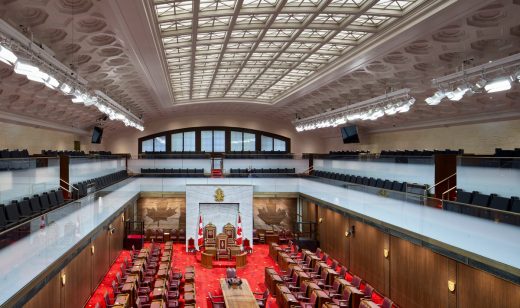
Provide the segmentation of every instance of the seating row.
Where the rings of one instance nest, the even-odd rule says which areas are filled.
[[[395,181],[385,180],[378,178],[376,179],[372,177],[371,178],[352,175],[336,173],[326,171],[315,170],[311,171],[311,175],[324,178],[357,184],[367,186],[402,192],[406,192],[407,182],[401,182]]]
[[[126,169],[121,171],[104,176],[89,180],[80,182],[72,185],[73,186],[72,193],[74,199],[78,199],[86,196],[89,192],[89,188],[92,188],[94,190],[98,190],[108,186],[125,179],[128,177]]]
[[[463,149],[455,150],[446,149],[444,150],[403,150],[405,151],[399,150],[384,150],[380,152],[380,157],[383,156],[432,156],[436,154],[455,154],[460,155],[464,154],[464,150]]]
[[[467,192],[461,189],[457,189],[457,193],[456,202],[449,201],[447,200],[443,201],[443,208],[449,211],[461,213],[477,217],[496,220],[516,224],[520,224],[520,216],[516,219],[498,212],[489,211],[487,208],[520,214],[520,199],[517,197],[508,198],[499,196],[496,194],[489,195],[480,193],[476,191],[471,192]],[[465,206],[459,203],[475,205],[481,208],[475,207]]]
[[[141,174],[146,175],[156,176],[156,175],[160,176],[179,177],[204,177],[204,169],[192,168],[175,168],[177,169],[171,168],[141,168]]]
[[[89,151],[89,155],[100,155],[105,156],[112,155],[111,151]]]
[[[305,307],[323,307],[332,305],[332,307],[382,307],[386,308],[397,307],[392,301],[373,288],[368,282],[364,281],[358,276],[351,274],[348,269],[319,248],[314,253],[308,250],[299,251],[299,247],[290,242],[287,248],[282,247],[274,243],[270,245],[269,254],[279,265],[281,272],[277,272],[274,268],[265,267],[265,284],[276,298],[279,307],[290,307],[294,306]]]
[[[59,150],[42,150],[41,153],[42,155],[47,156],[56,156],[60,155],[77,156],[86,156],[85,152],[83,151],[79,151]]]
[[[25,158],[29,157],[29,154],[27,149],[20,150],[18,149],[14,150],[4,149],[0,151],[0,158]]]
[[[14,200],[6,206],[2,204],[0,206],[0,230],[7,229],[27,221],[50,210],[57,208],[67,203],[62,190],[58,189],[59,190],[52,190],[49,192],[45,192],[40,195],[35,195],[31,198],[27,197],[20,201]]]
[[[370,151],[329,151],[329,154],[334,155],[353,155],[366,154],[370,153]]]
[[[497,157],[520,157],[520,148],[516,148],[513,150],[504,150],[500,148],[496,148],[495,151],[494,156]]]
[[[266,175],[275,177],[278,176],[294,175],[296,172],[295,168],[255,168],[251,169],[243,168],[245,169],[237,168],[231,168],[229,177],[247,177],[252,174],[259,175]]]

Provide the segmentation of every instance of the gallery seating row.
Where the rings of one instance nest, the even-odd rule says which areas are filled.
[[[443,208],[447,210],[477,217],[501,221],[520,225],[520,216],[516,217],[499,212],[486,210],[491,209],[520,214],[520,199],[516,197],[507,198],[493,194],[489,195],[480,193],[476,191],[468,192],[458,188],[457,193],[456,202],[449,201],[447,200],[443,201]],[[466,206],[465,204],[475,205],[476,207]]]
[[[520,157],[520,148],[516,148],[511,150],[505,150],[500,148],[496,148],[495,151],[494,156],[497,157]]]
[[[0,230],[7,229],[23,223],[46,212],[57,208],[67,203],[67,202],[64,198],[63,191],[60,189],[56,190],[52,190],[49,192],[45,192],[40,195],[35,195],[31,198],[27,197],[20,201],[14,199],[10,204],[6,205],[0,204]]]
[[[389,156],[432,156],[436,154],[453,154],[460,155],[464,154],[464,150],[462,149],[456,150],[446,149],[444,150],[382,150],[380,153],[380,157]]]
[[[329,151],[329,154],[332,155],[353,155],[366,154],[370,153],[370,151]]]
[[[42,150],[41,153],[42,155],[47,156],[57,156],[61,155],[76,156],[86,156],[85,152],[83,151],[79,151],[59,150]]]
[[[171,168],[141,168],[141,174],[144,176],[155,176],[178,177],[204,177],[204,169],[194,168],[175,168],[177,169]]]
[[[245,169],[237,168],[231,168],[229,176],[232,177],[250,177],[248,176],[257,177],[279,177],[292,176],[297,174],[295,168],[255,168],[251,169],[243,168]]]
[[[78,199],[84,197],[89,193],[89,189],[93,189],[91,190],[94,191],[104,188],[122,180],[126,179],[128,176],[126,169],[121,171],[117,172],[100,177],[77,183],[72,185],[74,187],[72,190],[72,195],[73,199]]]
[[[401,182],[388,180],[384,180],[379,178],[376,179],[372,177],[364,177],[353,175],[343,174],[325,171],[316,170],[312,170],[310,174],[314,176],[335,180],[352,183],[355,184],[380,188],[387,190],[391,190],[395,191],[406,192],[407,182]],[[426,189],[426,185],[424,188]]]
[[[233,152],[230,152],[223,155],[225,159],[291,159],[295,156],[290,153],[286,153],[279,151],[264,151],[260,152],[252,151],[237,151]]]
[[[96,155],[107,156],[112,155],[111,151],[89,151],[89,155]]]
[[[4,149],[0,151],[0,158],[25,158],[29,157],[29,154],[27,149],[20,150],[18,149],[14,150]]]

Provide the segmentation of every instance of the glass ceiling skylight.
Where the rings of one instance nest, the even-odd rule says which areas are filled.
[[[180,1],[154,0],[155,10],[170,76],[171,84],[176,102],[214,98],[241,98],[266,102],[271,102],[315,73],[353,49],[403,16],[414,7],[427,0],[392,1],[388,0],[218,0]]]

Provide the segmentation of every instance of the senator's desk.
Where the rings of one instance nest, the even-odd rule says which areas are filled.
[[[160,299],[161,300],[153,300],[151,303],[150,308],[166,308],[166,306],[164,300]]]
[[[166,286],[166,279],[162,278],[159,278],[155,280],[154,285],[154,289],[157,288],[165,288]]]
[[[154,288],[151,295],[152,299],[155,300],[165,299],[166,297],[166,289],[161,287],[159,288]]]
[[[213,266],[212,265],[214,256],[205,252],[201,252],[201,263],[202,267],[210,269],[212,269]]]
[[[302,283],[311,279],[309,275],[306,273],[302,271],[296,271],[297,279],[297,286],[300,286]]]
[[[340,291],[339,293],[341,294],[344,288],[350,286],[352,286],[351,283],[346,280],[347,279],[337,277],[335,280],[337,280],[340,284]]]
[[[245,267],[243,266],[247,265],[247,253],[244,252],[236,256],[236,267],[238,268]]]
[[[269,254],[274,261],[277,262],[278,254],[280,251],[284,251],[279,246],[277,243],[273,243],[269,244]]]
[[[315,307],[322,307],[324,303],[330,302],[331,300],[331,298],[322,290],[314,290],[313,292],[316,294],[317,298],[316,302],[317,306]],[[357,306],[351,306],[354,307],[359,307]]]
[[[273,294],[276,298],[281,300],[284,293],[292,293],[288,287],[283,284],[279,284],[277,285],[276,286],[276,293],[273,293]]]
[[[161,262],[159,265],[159,270],[165,269],[166,270],[170,269],[169,268],[169,263],[167,262]]]
[[[350,289],[351,293],[351,305],[348,307],[359,307],[360,303],[364,296],[364,293],[362,292],[357,288],[353,286],[345,286],[348,287]]]
[[[267,275],[267,273],[265,279],[266,281],[266,285],[269,290],[271,294],[275,295],[276,293],[276,286],[279,284],[283,284],[283,280],[282,279],[278,274],[274,273],[275,274],[271,274]]]
[[[274,233],[266,233],[265,237],[265,241],[267,244],[274,243],[278,243],[279,241],[279,235]]]
[[[327,272],[326,284],[328,285],[332,285],[334,281],[339,275],[334,269],[330,268],[324,268],[323,271]]]
[[[171,260],[171,256],[162,256],[160,260],[161,264],[163,262],[170,262]]]
[[[310,255],[309,257],[311,260],[310,267],[313,268],[314,268],[314,265],[315,267],[316,262],[321,262],[321,259],[315,255]]]
[[[295,298],[293,294],[289,293],[284,293],[282,296],[282,304],[279,306],[282,308],[290,308],[294,306],[299,306],[299,301]]]
[[[362,308],[380,308],[379,305],[378,305],[372,301],[368,299],[363,299],[361,302],[359,307]]]
[[[128,294],[118,294],[115,299],[114,306],[112,307],[123,308],[129,308],[130,306],[130,295]]]
[[[129,282],[128,281],[124,283],[121,289],[121,292],[129,295],[133,303],[137,298],[136,285],[136,283],[135,281]]]
[[[221,278],[220,283],[223,293],[224,300],[227,308],[257,308],[259,307],[255,297],[249,286],[249,285],[246,279],[242,279],[242,285],[235,288],[228,286],[225,278]]]
[[[168,278],[168,269],[159,269],[157,272],[157,277],[160,278]]]
[[[327,302],[329,303],[325,303],[323,307],[324,308],[341,308],[340,306],[331,302]]]
[[[321,288],[315,283],[311,281],[307,281],[305,282],[307,285],[307,292],[305,296],[306,297],[310,298],[311,293],[315,290],[321,290]]]

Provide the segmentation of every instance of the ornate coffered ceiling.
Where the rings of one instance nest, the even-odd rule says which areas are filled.
[[[491,96],[482,94],[465,97],[461,102],[444,102],[437,106],[428,106],[423,99],[435,92],[430,79],[457,71],[463,62],[471,66],[520,52],[520,0],[489,1],[485,0],[416,1],[356,0],[236,0],[214,1],[119,0],[103,1],[81,0],[13,0],[0,2],[0,17],[39,43],[44,44],[55,57],[87,80],[89,87],[102,90],[135,113],[143,115],[145,122],[159,118],[201,114],[230,114],[266,117],[289,122],[297,116],[305,117],[381,95],[391,89],[410,88],[417,101],[410,112],[357,123],[374,131],[442,121],[462,122],[474,119],[517,117],[520,103],[520,90],[517,83],[511,91]],[[45,119],[66,125],[84,128],[91,126],[102,116],[95,108],[76,105],[59,93],[14,74],[11,67],[0,63],[0,110]],[[105,127],[117,129],[121,126],[117,122],[107,121]],[[325,135],[333,130],[324,130]]]

